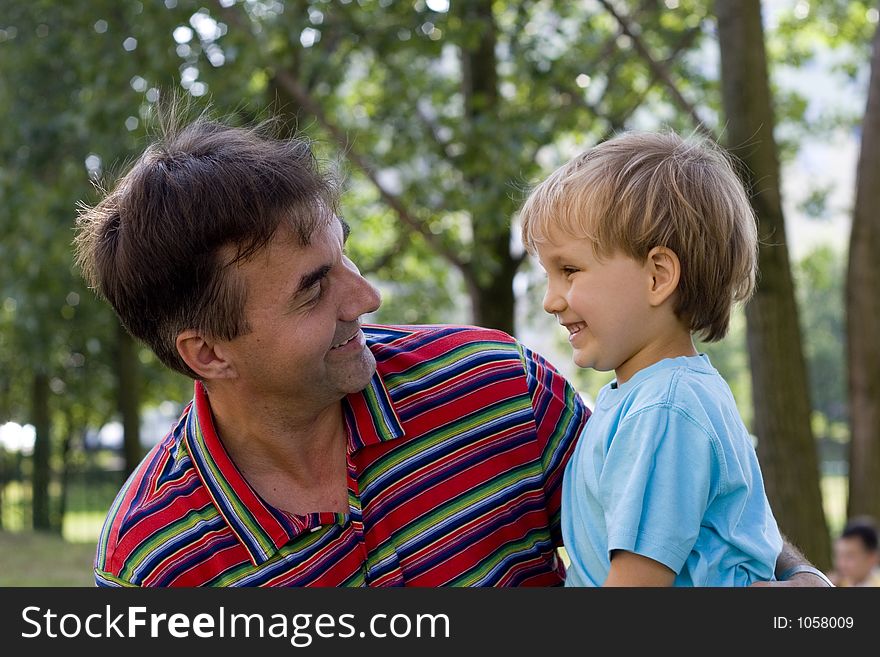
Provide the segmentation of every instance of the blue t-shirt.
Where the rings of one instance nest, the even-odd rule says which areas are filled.
[[[562,525],[564,544],[571,561],[566,586],[601,586],[607,578],[612,550],[625,550],[656,560],[676,572],[674,586],[746,586],[756,581],[772,579],[782,540],[766,496],[753,442],[741,420],[730,389],[705,355],[666,359],[644,369],[620,386],[613,382],[602,389],[564,475]]]

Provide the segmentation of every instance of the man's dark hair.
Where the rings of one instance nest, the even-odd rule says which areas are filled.
[[[229,340],[250,331],[244,316],[245,290],[231,265],[254,255],[270,241],[282,223],[302,245],[307,245],[314,230],[334,216],[339,191],[335,180],[320,169],[309,142],[299,137],[280,138],[272,121],[248,128],[230,126],[203,116],[184,126],[171,114],[157,139],[95,207],[80,210],[75,245],[78,263],[90,285],[110,303],[129,332],[146,343],[166,366],[198,379],[177,352],[176,339],[181,331],[192,328],[212,337]]]
[[[857,539],[862,542],[867,551],[874,552],[878,550],[878,534],[876,525],[870,518],[859,517],[849,521],[844,528],[841,534],[841,538],[850,539]]]

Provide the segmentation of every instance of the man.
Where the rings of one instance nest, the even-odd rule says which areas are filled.
[[[336,186],[320,170],[306,142],[275,139],[259,129],[233,128],[203,119],[173,130],[148,149],[105,199],[79,217],[78,260],[91,284],[109,301],[129,331],[148,345],[166,365],[195,379],[195,396],[175,427],[144,459],[113,502],[100,538],[96,560],[96,583],[111,586],[477,586],[558,585],[565,571],[558,558],[560,489],[564,466],[589,413],[571,386],[543,359],[501,332],[469,327],[361,326],[359,317],[379,308],[379,295],[344,254],[348,228],[336,215]],[[784,551],[779,567],[801,564],[797,554]],[[816,585],[813,575],[798,574],[800,584]]]

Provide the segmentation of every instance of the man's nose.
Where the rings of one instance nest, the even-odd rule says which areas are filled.
[[[379,291],[365,278],[361,275],[356,265],[349,259],[345,257],[345,266],[348,283],[345,287],[344,295],[340,304],[340,319],[351,322],[356,321],[360,316],[377,310],[381,304],[381,297]]]

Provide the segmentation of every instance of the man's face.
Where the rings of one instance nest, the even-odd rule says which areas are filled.
[[[375,370],[375,359],[366,346],[364,335],[360,328],[360,316],[376,310],[380,304],[380,295],[343,253],[347,231],[340,220],[334,218],[314,232],[309,246],[300,246],[282,227],[270,243],[254,257],[239,264],[234,272],[246,288],[245,318],[251,330],[223,345],[226,356],[234,366],[236,377],[247,392],[269,403],[273,400],[295,403],[304,411],[312,407],[319,409],[367,386]]]
[[[878,564],[878,556],[876,552],[869,551],[859,537],[838,538],[834,545],[834,554],[835,570],[851,584],[857,584],[867,579],[871,572]]]

